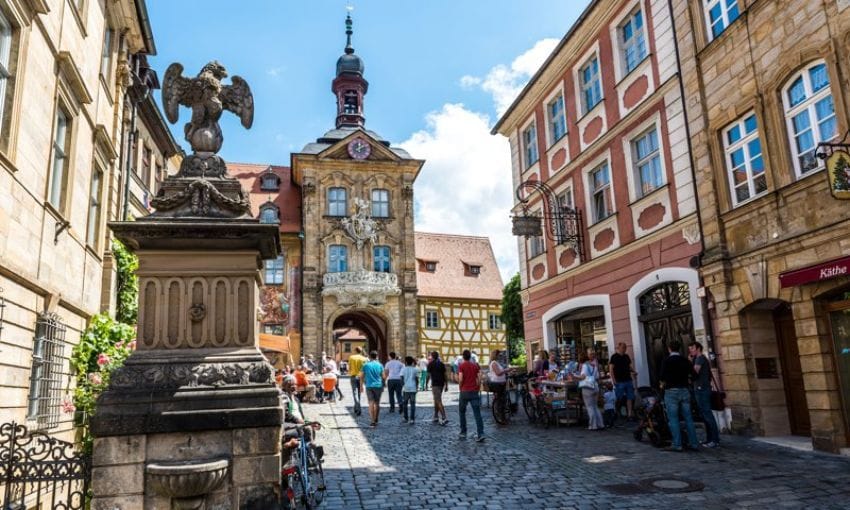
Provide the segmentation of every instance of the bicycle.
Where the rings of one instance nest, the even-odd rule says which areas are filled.
[[[528,414],[529,420],[533,421],[532,417],[529,411],[531,409],[529,399],[531,398],[527,388],[527,383],[529,376],[526,374],[510,374],[507,382],[505,386],[505,391],[501,393],[501,397],[493,400],[492,411],[494,420],[497,424],[504,425],[509,423],[511,417],[518,412],[520,398],[522,399],[525,412]],[[511,392],[514,396],[512,401],[511,397]]]
[[[316,422],[305,422],[305,424],[297,426],[299,444],[297,448],[292,451],[290,461],[281,469],[282,483],[285,488],[283,492],[283,508],[290,509],[302,508],[306,510],[316,509],[321,504],[326,489],[322,465],[323,449],[310,441],[305,433],[305,427],[309,427],[316,431],[322,427]]]

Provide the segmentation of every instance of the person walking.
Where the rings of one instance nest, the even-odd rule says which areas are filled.
[[[395,412],[396,402],[398,403],[400,413],[401,412],[402,396],[402,389],[401,372],[404,367],[403,363],[397,359],[397,354],[394,352],[389,352],[390,359],[385,366],[385,378],[387,381],[387,387],[389,395],[390,413]]]
[[[349,365],[350,381],[354,403],[354,415],[361,416],[361,394],[362,368],[368,361],[366,357],[362,355],[362,351],[361,347],[357,346],[355,348],[355,354],[349,357],[348,361]]]
[[[690,402],[689,379],[693,369],[688,359],[680,354],[681,342],[675,339],[668,343],[669,356],[663,360],[659,378],[664,390],[664,401],[668,417],[669,426],[672,437],[672,445],[668,450],[679,452],[683,451],[680,424],[680,411],[684,416],[689,443],[688,449],[698,452],[698,443],[691,410]]]
[[[475,437],[476,441],[480,442],[484,440],[483,422],[480,409],[480,365],[471,361],[471,352],[468,350],[464,350],[462,356],[464,361],[458,366],[458,381],[460,394],[459,397],[460,439],[466,439],[467,435],[467,431],[466,412],[467,406],[471,406],[476,425],[477,433]]]
[[[581,390],[582,396],[588,416],[589,423],[588,430],[604,430],[604,421],[598,406],[599,386],[599,370],[595,361],[596,355],[595,350],[589,349],[582,357],[580,372],[574,377],[579,380],[578,386]]]
[[[377,427],[379,419],[380,401],[382,395],[385,373],[384,367],[378,360],[378,352],[374,350],[369,353],[370,361],[363,366],[361,373],[361,385],[365,386],[365,390],[367,397],[371,422],[370,427]]]
[[[413,425],[415,422],[416,395],[418,387],[418,382],[420,375],[420,369],[416,366],[417,360],[411,356],[405,356],[405,365],[401,372],[402,385],[402,394],[403,394],[400,411],[403,415],[403,422]],[[411,412],[408,414],[408,407]]]
[[[689,345],[689,356],[693,364],[694,378],[693,386],[696,401],[706,427],[706,441],[700,445],[707,448],[713,448],[719,446],[720,441],[719,434],[719,429],[711,407],[711,381],[712,377],[710,364],[708,359],[703,353],[703,348],[702,344],[696,341],[692,341]]]
[[[624,398],[626,402],[628,421],[635,421],[634,409],[635,393],[633,378],[637,375],[632,366],[632,361],[627,352],[627,345],[623,342],[619,342],[616,347],[616,352],[610,357],[609,364],[609,369],[612,382],[614,385],[614,390],[618,405]],[[619,407],[615,404],[615,410],[619,413]]]
[[[423,352],[418,362],[418,368],[420,369],[419,376],[419,390],[424,391],[428,389],[427,386],[429,375],[427,369],[429,361],[426,356]]]
[[[441,425],[445,426],[448,422],[445,408],[442,401],[442,395],[445,390],[447,385],[446,370],[446,365],[440,360],[438,351],[431,352],[431,359],[427,366],[427,370],[431,381],[431,388],[434,404],[434,413],[432,421]]]

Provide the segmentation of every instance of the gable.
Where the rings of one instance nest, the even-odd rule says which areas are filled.
[[[322,151],[317,156],[317,160],[343,160],[357,162],[374,162],[378,161],[391,162],[396,162],[401,161],[400,157],[387,147],[382,142],[363,130],[355,130],[349,135],[334,143]],[[352,157],[349,145],[358,139],[367,144],[368,144],[368,156],[361,160]]]

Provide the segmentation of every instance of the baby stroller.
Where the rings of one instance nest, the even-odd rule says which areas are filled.
[[[634,437],[637,441],[642,441],[645,434],[653,446],[661,448],[666,445],[670,440],[672,436],[669,428],[666,411],[660,393],[650,387],[639,387],[637,391],[641,402],[635,404],[635,413],[639,421],[637,428],[633,431]]]

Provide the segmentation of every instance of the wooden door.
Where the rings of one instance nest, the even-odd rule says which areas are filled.
[[[788,305],[783,305],[774,312],[774,321],[776,328],[776,335],[779,351],[788,412],[791,431],[794,435],[811,436],[811,426],[806,396],[792,311]]]

